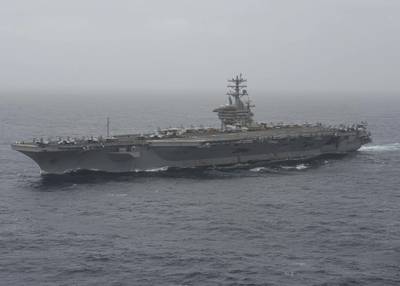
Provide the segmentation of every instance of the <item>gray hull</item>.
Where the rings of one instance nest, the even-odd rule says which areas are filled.
[[[94,150],[84,150],[80,149],[62,150],[58,148],[50,149],[36,148],[32,146],[20,145],[13,145],[14,149],[27,155],[37,163],[43,173],[60,174],[82,170],[100,171],[117,173],[122,172],[135,172],[171,168],[188,168],[208,166],[228,165],[240,163],[263,161],[305,160],[328,154],[344,154],[358,150],[365,143],[363,139],[354,134],[338,137],[325,136],[317,138],[311,137],[285,138],[274,140],[245,140],[230,142],[213,142],[205,144],[170,142],[152,142],[152,144],[130,146],[126,145],[117,146],[107,146],[103,148]]]

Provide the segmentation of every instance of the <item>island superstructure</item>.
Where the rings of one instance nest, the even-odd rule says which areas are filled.
[[[29,142],[18,142],[12,144],[12,148],[28,156],[38,164],[43,174],[60,174],[85,170],[111,172],[137,172],[149,170],[162,170],[170,168],[187,168],[229,165],[262,161],[273,162],[292,160],[306,160],[329,154],[344,154],[356,151],[363,145],[372,141],[365,123],[334,127],[326,126],[319,123],[315,124],[283,124],[273,125],[255,122],[253,118],[252,105],[248,96],[246,82],[242,75],[238,75],[228,81],[228,103],[215,109],[221,124],[220,128],[171,128],[159,130],[146,134],[128,134],[102,137],[72,138],[53,140],[33,140]]]
[[[218,116],[221,121],[221,129],[224,130],[229,126],[243,126],[245,127],[254,126],[253,118],[253,114],[251,110],[250,100],[248,97],[245,103],[242,99],[243,97],[248,96],[245,83],[248,81],[243,79],[241,73],[240,76],[236,76],[236,77],[229,80],[227,96],[228,95],[229,104],[220,107],[215,109],[214,112],[218,112]]]

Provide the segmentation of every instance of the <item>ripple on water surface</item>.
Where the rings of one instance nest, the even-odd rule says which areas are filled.
[[[400,150],[397,123],[398,110],[389,114],[390,108],[360,114],[351,119],[358,122],[367,113],[375,143],[362,147],[357,153],[341,158],[325,158],[310,161],[273,164],[248,164],[230,167],[183,170],[157,170],[153,172],[129,174],[81,173],[58,176],[39,176],[37,167],[23,156],[11,151],[7,142],[30,137],[33,132],[41,133],[44,127],[53,132],[75,130],[84,134],[96,125],[83,106],[66,109],[54,106],[54,122],[49,123],[48,116],[40,107],[31,106],[0,113],[13,117],[7,119],[7,133],[0,146],[0,284],[9,285],[400,285],[400,249],[398,241],[400,236],[400,178],[399,174]],[[124,113],[118,105],[119,113],[126,123],[125,129],[139,128],[143,121],[130,108]],[[310,115],[320,118],[330,113],[317,109],[313,115],[308,109],[303,114],[306,121]],[[333,111],[334,118],[341,118],[343,108]],[[302,115],[296,103],[295,112],[286,114]],[[194,118],[208,118],[208,112]],[[72,118],[72,124],[68,125],[64,118]],[[274,114],[273,107],[264,114]],[[77,128],[75,118],[82,119]],[[283,114],[280,110],[276,118]],[[171,118],[179,122],[181,118]],[[169,111],[164,114],[175,115]]]

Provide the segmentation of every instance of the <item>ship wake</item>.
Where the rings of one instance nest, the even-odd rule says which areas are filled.
[[[285,175],[307,171],[328,164],[328,162],[337,158],[337,156],[323,156],[323,157],[302,161],[270,162],[258,162],[237,164],[225,166],[217,166],[186,168],[171,168],[166,166],[160,168],[141,170],[136,170],[132,172],[118,173],[113,173],[96,170],[79,170],[63,174],[42,174],[39,184],[35,184],[35,188],[47,190],[53,187],[87,184],[96,184],[111,181],[129,181],[144,177],[177,178],[198,179],[196,180],[207,179],[227,179],[235,177],[250,176],[256,176],[260,174]]]
[[[377,152],[391,152],[400,151],[400,143],[388,143],[390,144],[371,145],[362,146],[359,150],[359,151],[364,152],[374,153]]]
[[[285,171],[295,170],[299,171],[304,170],[311,168],[311,166],[310,164],[300,163],[302,164],[290,165],[277,165],[265,166],[252,168],[248,171],[259,173],[260,171],[261,173],[270,172],[277,173],[282,170]]]

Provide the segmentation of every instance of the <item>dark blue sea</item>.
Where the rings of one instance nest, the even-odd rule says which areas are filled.
[[[355,95],[271,95],[259,93],[254,95],[256,120],[263,121],[346,123],[367,121],[374,141],[353,154],[340,158],[324,158],[308,162],[274,165],[244,165],[233,168],[216,168],[196,170],[180,170],[119,175],[88,173],[60,176],[41,176],[38,167],[28,158],[10,149],[10,144],[18,140],[44,136],[76,136],[105,134],[106,117],[111,117],[111,129],[114,134],[151,131],[159,127],[201,125],[218,126],[216,115],[210,111],[224,101],[222,93],[180,93],[176,94],[152,93],[83,94],[53,93],[9,93],[0,95],[0,285],[352,285],[400,285],[400,97],[378,94],[369,96]]]

